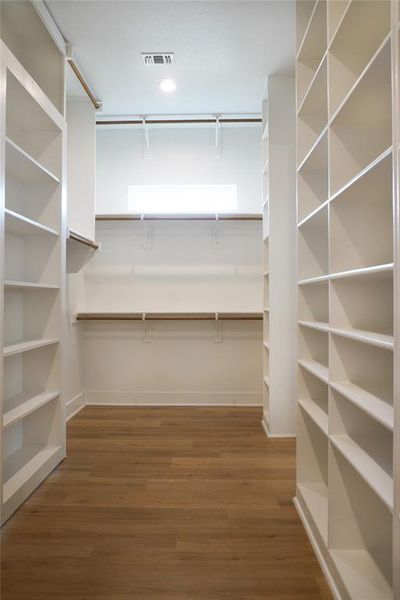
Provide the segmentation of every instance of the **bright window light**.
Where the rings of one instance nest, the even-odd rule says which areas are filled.
[[[161,213],[165,214],[174,213],[213,213],[234,212],[237,208],[237,185],[129,185],[128,210],[138,213]]]

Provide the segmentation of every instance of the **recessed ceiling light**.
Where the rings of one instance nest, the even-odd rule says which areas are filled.
[[[159,83],[160,88],[163,92],[168,93],[170,93],[176,90],[176,84],[174,80],[172,79],[165,79]]]

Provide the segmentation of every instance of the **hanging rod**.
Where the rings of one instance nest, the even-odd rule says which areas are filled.
[[[90,88],[73,59],[67,56],[67,61],[88,97],[96,110],[99,110],[101,108],[101,104],[95,97]]]
[[[203,313],[199,312],[188,312],[164,313],[160,312],[148,313],[121,313],[117,312],[103,313],[89,312],[91,313],[79,313],[75,316],[77,321],[134,321],[157,320],[172,320],[177,321],[182,320],[186,321],[189,320],[215,321],[222,320],[262,320],[263,316],[261,312],[234,313],[226,312],[215,312],[217,313],[207,312]]]
[[[68,239],[72,240],[87,246],[94,250],[98,250],[99,246],[95,241],[89,239],[74,231],[70,229],[68,231]]]
[[[95,218],[98,221],[132,221],[155,220],[202,220],[207,221],[230,220],[258,221],[262,220],[262,215],[257,213],[249,214],[234,213],[230,214],[225,213],[221,214],[187,214],[183,213],[171,214],[137,214],[132,213],[128,214],[97,214]]]
[[[216,117],[207,118],[167,119],[154,119],[150,118],[146,119],[146,125],[171,124],[214,124],[218,122]],[[143,119],[125,119],[123,120],[97,120],[96,125],[143,125]],[[225,118],[218,118],[219,124],[228,123],[262,123],[262,118],[231,118],[227,117]]]

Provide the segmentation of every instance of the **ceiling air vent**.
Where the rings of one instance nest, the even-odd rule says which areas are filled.
[[[145,65],[169,65],[174,63],[174,53],[142,53],[143,61]]]

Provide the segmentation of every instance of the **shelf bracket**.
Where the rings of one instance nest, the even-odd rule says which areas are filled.
[[[215,130],[215,142],[213,158],[221,158],[222,152],[222,131],[220,121],[220,115],[216,115]]]
[[[220,249],[222,246],[222,223],[219,219],[219,217],[217,213],[215,216],[215,222],[212,226],[212,232],[211,230],[212,238],[212,247],[215,249]]]
[[[142,342],[145,343],[151,343],[152,341],[152,326],[151,322],[146,320],[146,313],[142,313]]]
[[[221,343],[223,340],[223,323],[219,318],[219,314],[215,312],[214,331],[214,343]]]
[[[145,222],[144,214],[142,214],[140,218],[141,222],[142,231],[141,232],[142,245],[142,249],[147,250],[151,250],[152,248],[152,229],[150,225]]]
[[[150,159],[151,157],[150,135],[149,128],[145,116],[142,116],[143,129],[144,135],[144,159]]]

